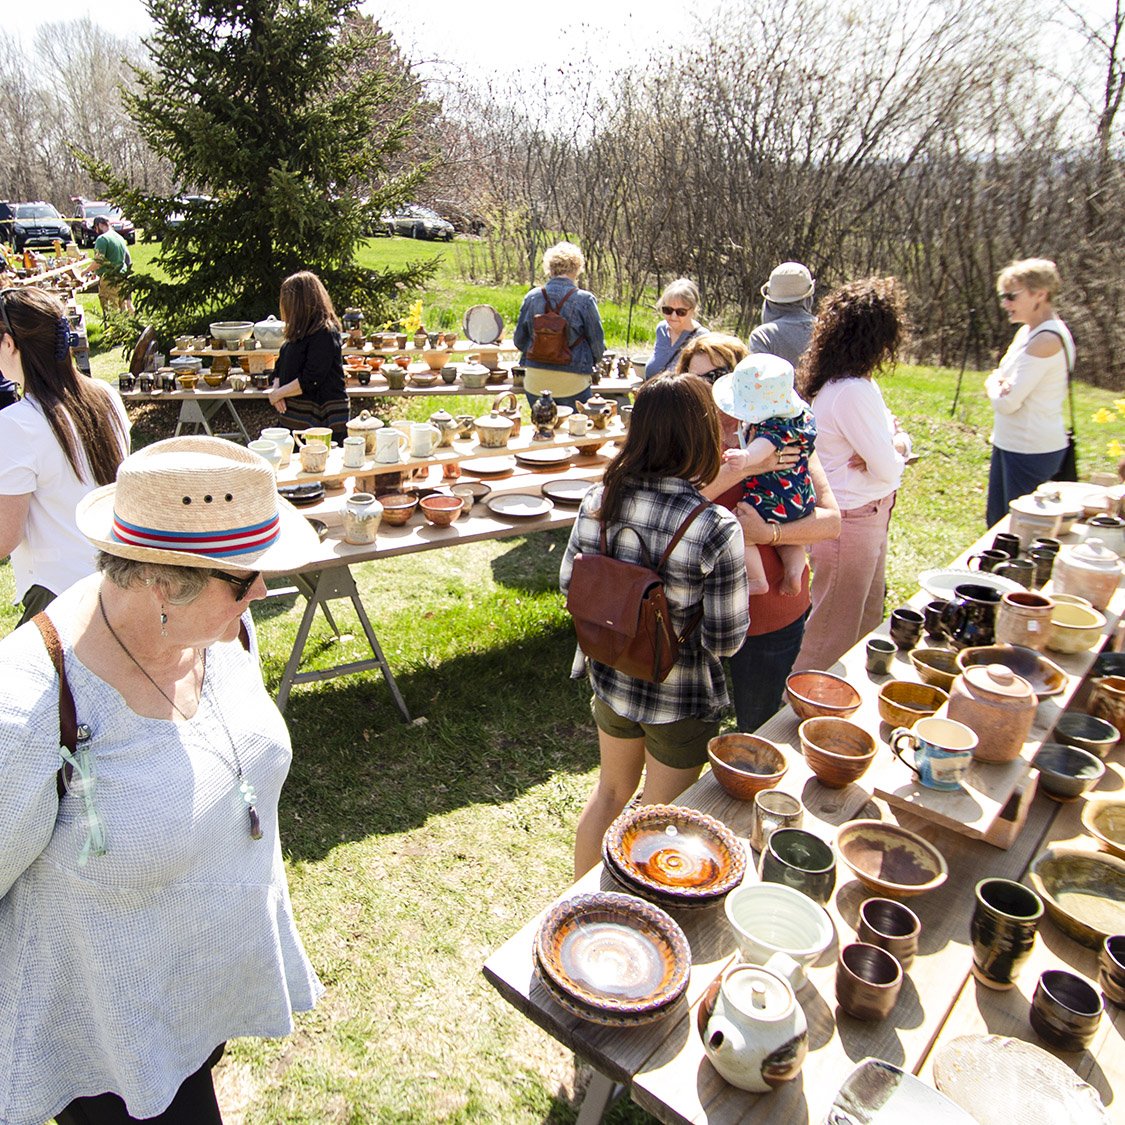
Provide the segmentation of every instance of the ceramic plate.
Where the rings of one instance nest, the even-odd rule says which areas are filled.
[[[733,832],[723,823],[694,809],[672,805],[647,805],[628,809],[612,823],[605,836],[605,844],[615,868],[635,884],[675,898],[716,900],[741,883],[746,869],[746,853]]]
[[[926,570],[919,575],[919,583],[933,598],[948,599],[953,595],[955,587],[967,583],[982,585],[998,590],[1002,593],[1024,591],[1025,587],[1011,579],[993,575],[991,572],[949,567]]]
[[[933,1065],[934,1080],[938,1090],[971,1114],[982,1125],[1109,1125],[1111,1119],[1096,1090],[1082,1079],[1067,1065],[1043,1049],[1023,1040],[997,1035],[968,1035],[954,1039],[935,1051]],[[923,1115],[913,1118],[919,1123],[930,1120]]]
[[[538,965],[558,989],[591,1008],[617,1013],[649,1011],[666,1006],[686,989],[691,963],[690,949],[681,928],[663,910],[631,896],[607,891],[567,898],[548,911],[535,938],[534,948]]]
[[[614,1012],[583,1003],[557,986],[535,956],[534,961],[535,978],[554,1002],[571,1014],[589,1022],[604,1026],[623,1028],[631,1028],[658,1021],[668,1016],[678,1004],[680,997],[674,996],[666,1003],[653,1008],[636,1012]]]
[[[838,1092],[827,1115],[826,1125],[898,1125],[910,1121],[932,1125],[976,1125],[976,1119],[947,1097],[931,1088],[911,1074],[881,1059],[869,1058],[862,1061],[848,1077]]]
[[[323,483],[316,482],[285,485],[278,486],[278,494],[295,506],[306,506],[317,503],[323,499],[325,490]]]
[[[461,462],[461,469],[474,475],[483,476],[498,476],[513,471],[516,464],[514,457],[508,456],[499,456],[495,457],[482,458]]]
[[[594,485],[590,482],[578,480],[552,480],[544,483],[541,488],[542,494],[548,497],[555,503],[570,506],[578,506],[586,494]]]
[[[530,449],[515,454],[517,462],[531,466],[555,466],[567,462],[578,453],[578,449],[574,447],[549,447],[540,449]]]
[[[1070,847],[1047,848],[1034,860],[1029,871],[1031,883],[1043,899],[1054,922],[1070,937],[1089,948],[1097,948],[1107,936],[1125,933],[1125,861],[1109,854]]]
[[[501,339],[503,330],[503,319],[495,308],[486,304],[472,306],[466,310],[463,319],[463,334],[471,341],[480,345],[496,344]]]
[[[493,495],[485,499],[484,503],[492,513],[503,517],[526,518],[536,518],[544,515],[554,507],[553,503],[545,497],[532,494],[512,493],[508,494]]]

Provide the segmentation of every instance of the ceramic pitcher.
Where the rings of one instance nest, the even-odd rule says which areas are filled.
[[[994,643],[996,615],[1001,598],[1000,592],[994,588],[974,583],[965,583],[955,588],[953,597],[942,613],[942,625],[954,648],[961,648],[990,645]]]

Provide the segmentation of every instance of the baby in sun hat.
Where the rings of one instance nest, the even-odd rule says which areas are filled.
[[[724,451],[723,461],[746,473],[773,449],[780,452],[785,446],[796,444],[800,455],[794,467],[779,471],[746,476],[741,500],[753,507],[766,522],[774,526],[774,544],[784,567],[780,593],[791,597],[799,594],[806,561],[804,546],[776,544],[782,523],[803,518],[815,509],[816,494],[809,476],[808,463],[815,444],[816,428],[810,409],[794,389],[794,368],[788,361],[767,353],[747,356],[730,373],[716,380],[712,389],[717,408],[744,423],[739,429],[740,449]],[[746,543],[746,564],[750,594],[768,593],[769,586],[757,545]]]

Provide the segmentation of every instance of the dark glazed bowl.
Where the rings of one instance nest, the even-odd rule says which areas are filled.
[[[1058,742],[1082,749],[1104,759],[1120,740],[1120,732],[1108,721],[1080,712],[1067,712],[1060,717],[1053,731],[1053,737]]]
[[[837,850],[840,857],[864,886],[878,894],[900,899],[932,890],[944,883],[948,874],[948,866],[942,854],[931,844],[920,836],[892,822],[863,819],[849,822],[840,828],[837,837]]]
[[[1056,1049],[1064,1051],[1080,1051],[1088,1046],[1097,1031],[1103,1008],[1102,1000],[1093,986],[1079,976],[1064,970],[1048,970],[1041,975],[1033,997],[1030,1012],[1030,1023],[1038,1035]]]
[[[1099,957],[1099,983],[1106,998],[1118,1006],[1125,1006],[1125,935],[1111,935],[1104,941]]]
[[[1048,796],[1059,801],[1074,801],[1097,783],[1105,773],[1105,766],[1095,755],[1076,747],[1055,743],[1044,743],[1034,757],[1030,765],[1040,773],[1040,785]]]
[[[857,725],[842,718],[819,717],[807,719],[800,724],[798,731],[801,747],[807,763],[819,782],[829,788],[842,788],[860,778],[866,771],[875,757],[877,745],[873,737]]]
[[[862,700],[859,691],[843,678],[824,671],[798,671],[787,676],[785,692],[787,701],[800,720],[822,717],[846,718],[858,710]]]
[[[788,770],[784,754],[774,743],[754,735],[739,733],[730,733],[712,738],[708,744],[708,755],[715,778],[729,794],[741,800],[752,800],[756,792],[776,786]]]

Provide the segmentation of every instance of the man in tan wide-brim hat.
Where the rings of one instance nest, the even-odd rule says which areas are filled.
[[[76,512],[78,528],[98,547],[97,572],[66,589],[40,614],[0,641],[0,888],[0,1027],[21,1029],[16,1044],[0,1035],[0,1116],[15,1123],[56,1119],[60,1125],[142,1119],[215,1123],[220,1117],[210,1072],[230,1037],[287,1035],[295,1012],[311,1009],[323,991],[295,928],[279,835],[278,800],[293,755],[285,723],[263,685],[248,609],[266,593],[262,574],[289,570],[312,559],[318,540],[305,520],[278,496],[272,468],[254,452],[210,436],[161,441],[124,459],[115,482],[84,497]]]
[[[807,267],[797,262],[783,262],[773,270],[767,283],[760,288],[764,299],[760,325],[751,332],[749,343],[751,353],[778,355],[787,360],[796,368],[810,341],[813,327],[812,302],[815,289],[815,281]]]

